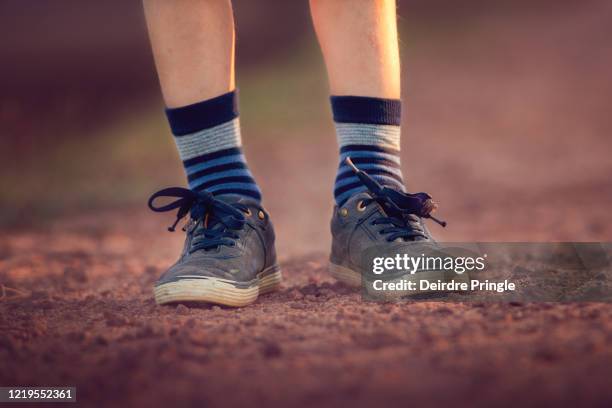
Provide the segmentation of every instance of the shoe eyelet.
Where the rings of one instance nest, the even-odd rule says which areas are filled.
[[[252,217],[252,212],[250,208],[247,208],[246,212],[245,210],[246,215],[250,217],[251,215]]]
[[[357,204],[357,209],[360,213],[361,212],[365,211],[367,207],[364,205],[364,201],[362,200],[360,200]]]
[[[265,218],[265,213],[261,210],[259,210],[258,213],[258,218],[262,220],[266,219]]]
[[[346,217],[348,214],[348,209],[344,208],[342,208],[339,210],[339,214],[343,217]]]

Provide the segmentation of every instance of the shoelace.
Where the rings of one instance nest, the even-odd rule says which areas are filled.
[[[447,223],[434,217],[430,214],[437,209],[437,205],[428,194],[423,192],[411,194],[402,192],[382,185],[364,171],[358,169],[348,156],[346,162],[367,189],[371,197],[363,202],[364,207],[373,202],[377,203],[383,208],[385,215],[372,220],[372,225],[390,225],[389,227],[381,229],[380,233],[387,236],[387,241],[391,242],[399,238],[408,239],[419,237],[427,238],[418,217],[431,219],[443,227],[446,227]]]
[[[165,212],[177,209],[176,221],[167,229],[173,233],[177,224],[190,212],[192,219],[201,223],[194,233],[189,252],[215,249],[222,245],[229,246],[235,246],[235,240],[239,238],[237,231],[242,230],[247,221],[244,212],[248,212],[248,207],[240,203],[229,204],[217,198],[205,191],[198,192],[180,187],[171,187],[156,192],[149,198],[148,205],[150,209],[156,212]],[[169,197],[178,199],[165,205],[156,207],[153,202],[160,197]]]

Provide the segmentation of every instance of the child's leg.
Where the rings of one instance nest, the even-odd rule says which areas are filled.
[[[167,108],[166,112],[188,179],[191,191],[179,188],[164,189],[154,194],[149,201],[150,208],[159,212],[177,210],[177,222],[187,216],[185,247],[179,259],[156,282],[154,292],[157,303],[196,302],[215,303],[230,306],[242,306],[252,303],[259,295],[277,288],[281,278],[274,247],[274,230],[268,214],[261,206],[259,189],[253,179],[242,154],[234,79],[234,26],[230,0],[144,0],[145,12],[156,63]],[[160,206],[155,204],[159,197],[173,197],[179,200]],[[214,194],[193,194],[204,191]]]
[[[351,95],[398,99],[400,95],[400,75],[395,0],[353,0],[349,2],[342,0],[310,0],[311,11],[316,31],[326,62],[332,95]]]
[[[216,195],[237,194],[260,200],[260,193],[247,166],[241,150],[241,141],[235,90],[234,69],[234,24],[230,0],[144,0],[146,19],[164,99],[168,108],[166,112],[186,171],[190,188],[194,190],[206,190]]]
[[[212,98],[234,90],[235,86],[234,73],[234,24],[231,4],[230,0],[143,0],[148,29],[164,99],[168,108],[176,108]]]
[[[331,224],[332,240],[329,271],[337,279],[347,284],[361,287],[369,281],[372,265],[362,261],[362,255],[373,249],[377,256],[393,258],[399,253],[407,253],[419,256],[422,247],[414,246],[414,242],[430,242],[432,238],[423,222],[433,208],[433,204],[426,193],[412,195],[405,193],[399,159],[401,110],[399,57],[395,7],[395,0],[310,0],[314,23],[326,62],[332,94],[331,100],[340,151],[340,163],[335,183],[334,194],[337,205],[333,213]],[[402,281],[416,282],[421,279],[438,279],[438,270],[412,275],[412,271],[401,277]],[[368,174],[389,189],[380,190],[366,178]],[[364,182],[356,176],[352,167],[357,167]],[[343,159],[350,156],[354,166]]]
[[[384,183],[403,190],[403,184],[399,161],[400,133],[400,74],[395,0],[311,0],[310,4],[314,24],[327,66],[332,97],[332,104],[341,156],[334,192],[337,204],[341,204],[355,194],[365,189],[343,161],[346,156],[350,156],[355,164]]]

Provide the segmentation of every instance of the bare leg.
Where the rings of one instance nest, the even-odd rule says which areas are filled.
[[[159,78],[166,105],[171,108],[182,106],[208,99],[231,91],[235,88],[234,67],[234,24],[231,4],[231,0],[144,0],[145,14]]]
[[[189,187],[194,191],[205,191],[219,196],[233,194],[259,201],[262,195],[250,172],[243,154],[234,75],[234,51],[235,35],[231,0],[144,0],[144,8],[155,60],[166,106],[165,112],[186,173]]]
[[[328,72],[331,91],[332,95],[351,95],[398,99],[400,95],[400,73],[395,0],[309,0],[314,25],[324,56]]]
[[[311,11],[315,28],[325,58],[331,91],[331,104],[339,147],[339,162],[334,189],[335,201],[339,208],[366,191],[366,187],[356,176],[346,160],[350,158],[360,169],[368,172],[381,183],[393,189],[404,190],[403,179],[400,163],[400,127],[401,115],[400,86],[400,69],[396,17],[395,0],[310,0]]]
[[[310,0],[313,21],[326,62],[332,95],[330,99],[339,147],[339,161],[334,188],[335,207],[331,224],[332,242],[329,270],[333,277],[350,285],[359,285],[368,268],[355,267],[350,254],[370,250],[394,255],[403,245],[407,249],[410,241],[428,242],[432,239],[419,217],[427,215],[431,208],[423,196],[410,196],[406,194],[400,160],[401,119],[400,70],[396,19],[395,0]],[[362,181],[365,173],[387,188],[380,191],[374,183]],[[411,208],[410,201],[421,205]],[[369,222],[363,222],[366,216]]]

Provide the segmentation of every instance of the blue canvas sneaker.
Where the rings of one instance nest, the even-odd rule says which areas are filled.
[[[427,248],[434,249],[436,244],[423,221],[426,217],[445,227],[446,222],[436,219],[431,213],[438,207],[427,193],[409,194],[380,184],[365,172],[360,170],[347,157],[346,162],[353,170],[359,179],[366,186],[367,191],[356,194],[341,205],[335,207],[331,223],[332,245],[329,271],[333,277],[351,286],[362,286],[364,277],[372,277],[371,265],[366,265],[364,254],[370,254],[374,251],[376,257],[393,257],[397,254],[410,253],[411,249],[420,253]],[[395,276],[394,279],[416,280],[443,277],[464,280],[468,277],[454,277],[439,271],[415,271],[418,273]]]
[[[182,218],[189,216],[188,222],[183,229],[186,233],[186,241],[180,257],[157,281],[154,288],[155,301],[159,304],[182,302],[200,302],[239,307],[253,303],[259,295],[277,289],[281,281],[281,273],[277,262],[274,244],[275,236],[273,226],[267,213],[257,201],[239,195],[229,195],[215,196],[205,191],[198,192],[178,187],[162,189],[149,198],[149,206],[153,211],[162,212],[177,209],[176,222],[168,229],[172,232]],[[162,197],[170,197],[178,199],[163,206],[155,206],[153,201]]]

